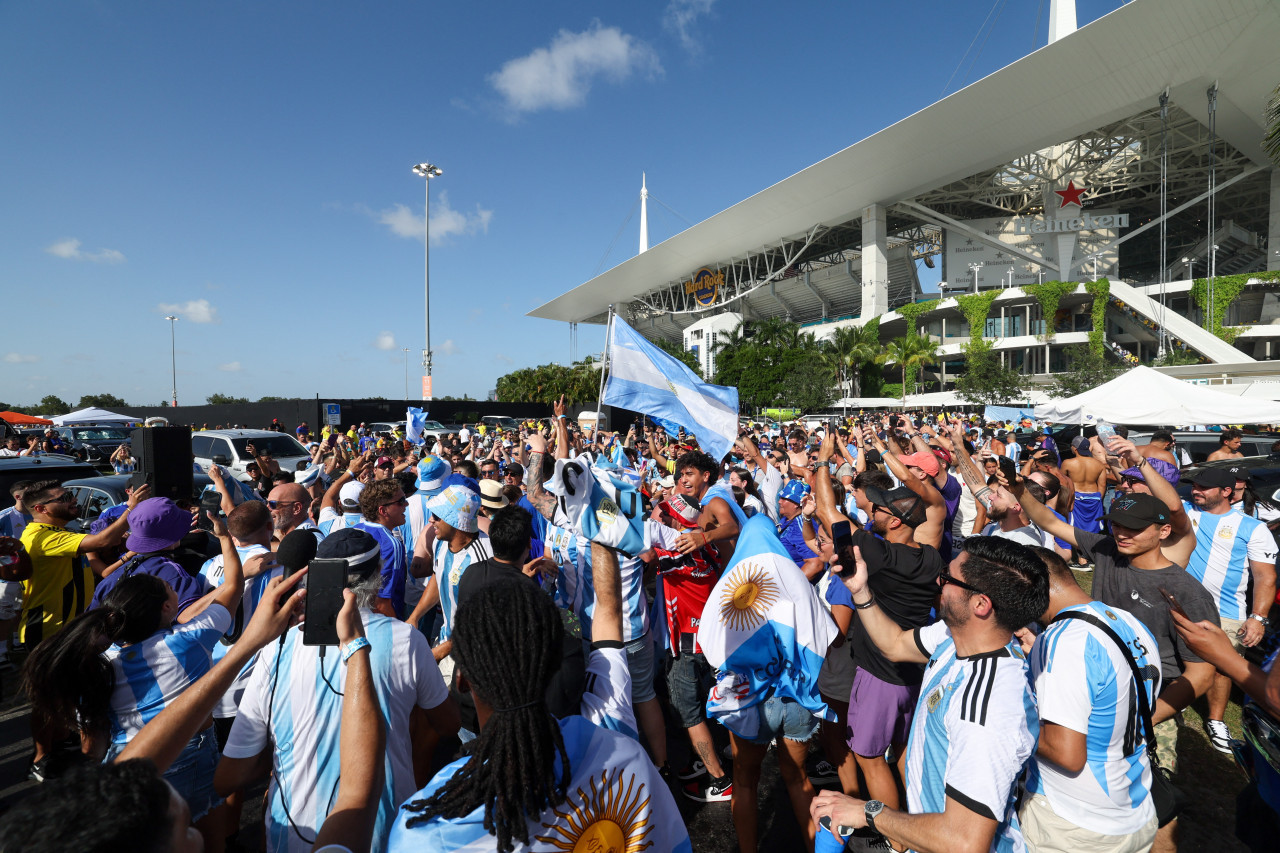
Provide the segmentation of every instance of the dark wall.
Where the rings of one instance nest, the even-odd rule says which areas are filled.
[[[244,428],[263,429],[276,417],[289,432],[304,420],[314,430],[323,424],[323,403],[338,403],[341,407],[342,426],[378,421],[403,422],[408,406],[426,408],[429,417],[446,424],[457,422],[458,414],[466,414],[470,421],[474,412],[481,417],[489,415],[510,416],[518,419],[548,417],[553,413],[550,405],[478,401],[433,401],[427,405],[421,400],[396,401],[319,398],[240,404],[167,407],[114,407],[113,411],[137,417],[141,421],[148,417],[165,417],[173,424],[215,427],[220,424],[225,428],[237,423]],[[573,407],[571,414],[576,416],[579,411],[592,410],[593,406]]]

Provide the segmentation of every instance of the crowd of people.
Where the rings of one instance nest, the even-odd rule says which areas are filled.
[[[0,520],[0,639],[23,649],[22,686],[30,701],[35,791],[0,820],[0,850],[237,850],[262,833],[268,850],[691,850],[679,801],[726,803],[740,850],[758,849],[761,766],[772,748],[798,827],[795,850],[1176,850],[1178,806],[1196,782],[1177,773],[1181,710],[1203,695],[1209,742],[1230,754],[1234,735],[1224,718],[1234,682],[1264,714],[1280,715],[1280,675],[1241,654],[1270,643],[1280,509],[1252,490],[1246,466],[1187,467],[1168,431],[1136,446],[1122,429],[1051,434],[1040,426],[922,413],[859,415],[818,426],[744,424],[725,458],[708,456],[693,436],[642,419],[623,432],[580,430],[561,400],[547,419],[506,430],[484,425],[414,445],[400,432],[296,426],[312,457],[290,472],[262,451],[242,482],[215,464],[205,493],[177,503],[142,486],[82,531],[73,497],[57,480],[19,481]],[[268,780],[263,826],[242,819],[246,795]],[[1238,458],[1239,432],[1223,430],[1216,458]]]

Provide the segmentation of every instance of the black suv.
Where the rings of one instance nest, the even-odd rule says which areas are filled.
[[[97,476],[97,471],[93,466],[71,457],[58,454],[51,454],[35,457],[0,458],[0,509],[9,508],[14,502],[9,490],[14,483],[23,480],[31,480],[35,481],[53,479],[62,482],[73,479]]]

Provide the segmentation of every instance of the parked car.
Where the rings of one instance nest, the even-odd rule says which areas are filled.
[[[397,423],[385,422],[372,422],[365,425],[376,434],[386,433],[389,434],[393,433],[397,430],[404,430],[404,422]]]
[[[106,466],[115,450],[121,445],[131,445],[132,430],[113,425],[101,426],[71,426],[54,428],[60,437],[71,447],[72,454],[85,461],[95,464]]]
[[[294,471],[298,462],[310,462],[311,454],[291,435],[264,430],[208,430],[192,433],[192,452],[195,462],[207,471],[209,466],[216,463],[231,471],[238,480],[249,481],[246,465],[256,460],[247,448],[251,443],[258,452],[265,450],[277,461],[282,471]]]
[[[1211,453],[1220,447],[1219,432],[1179,430],[1171,432],[1175,443],[1173,452],[1181,458],[1181,451],[1186,451],[1190,458],[1192,464],[1204,463]],[[1280,434],[1272,433],[1254,434],[1243,434],[1240,451],[1247,457],[1270,455],[1273,444],[1280,439]],[[1149,443],[1153,431],[1131,431],[1129,437],[1134,444],[1139,446]]]
[[[518,420],[514,418],[506,416],[485,416],[480,419],[482,423],[491,428],[495,427],[501,430],[518,430],[520,425]]]
[[[62,482],[76,478],[93,477],[98,473],[94,467],[73,457],[59,454],[51,454],[35,457],[20,457],[0,458],[0,510],[12,506],[14,502],[9,489],[16,481],[31,480],[35,481],[53,479]]]
[[[1272,455],[1263,456],[1249,456],[1227,460],[1216,460],[1184,469],[1177,487],[1180,497],[1190,502],[1191,480],[1199,470],[1206,468],[1229,468],[1243,465],[1249,470],[1251,487],[1257,495],[1280,504],[1280,455]]]
[[[82,532],[87,532],[92,521],[111,507],[127,502],[126,488],[133,476],[128,474],[92,476],[66,480],[62,484],[64,488],[75,495],[80,512],[76,523]],[[193,484],[192,499],[196,502],[206,486],[212,485],[211,478],[203,474],[193,474]]]

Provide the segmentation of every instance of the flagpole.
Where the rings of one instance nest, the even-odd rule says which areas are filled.
[[[614,314],[614,304],[609,304],[608,311],[606,339],[601,369],[601,373],[596,408],[596,434],[600,433],[601,427],[600,419],[602,415],[601,406],[606,372],[610,363],[610,349],[613,329],[612,325]]]

